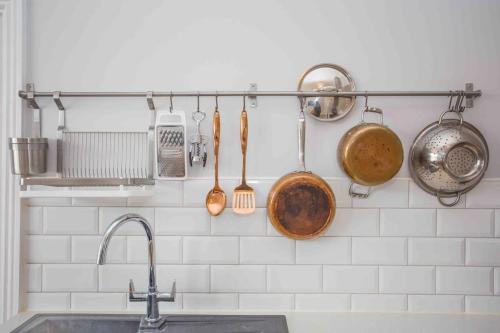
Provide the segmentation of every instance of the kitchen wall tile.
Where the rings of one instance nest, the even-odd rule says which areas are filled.
[[[70,309],[70,293],[26,293],[25,303],[26,310],[33,311],[64,311]]]
[[[483,295],[488,295],[493,293],[493,269],[484,267],[436,267],[436,294],[450,294]]]
[[[381,209],[380,214],[380,236],[434,236],[436,233],[436,211],[433,209]]]
[[[81,264],[47,264],[43,266],[42,277],[42,285],[43,291],[66,292],[74,292],[97,291],[97,265]]]
[[[226,211],[221,215],[211,218],[211,231],[212,235],[248,235],[257,236],[266,234],[266,210],[263,208],[257,208],[253,214],[241,215],[236,214],[231,210]]]
[[[283,237],[283,235],[274,227],[269,219],[268,215],[266,219],[267,221],[267,234],[268,236],[272,236]]]
[[[380,286],[379,289],[381,293],[394,294],[430,294],[435,292],[435,271],[434,267],[399,266],[389,266],[383,267],[383,266],[379,268],[379,282]]]
[[[265,266],[243,265],[242,266],[236,265],[211,265],[211,276],[210,280],[211,284],[210,290],[213,292],[266,292],[266,270]]]
[[[387,265],[404,265],[407,261],[407,243],[405,238],[400,238],[392,237],[388,238],[366,237],[352,238],[352,264]]]
[[[220,293],[204,294],[199,293],[197,294],[183,294],[183,310],[196,310],[213,311],[232,310],[236,310],[238,307],[238,294],[232,294]]]
[[[24,203],[28,206],[51,206],[56,207],[71,206],[72,202],[71,198],[64,198],[56,197],[52,198],[48,197],[41,197],[37,198],[31,198],[23,199]]]
[[[184,237],[183,242],[183,263],[201,264],[203,263],[216,264],[234,264],[239,262],[239,241],[238,237],[215,237],[193,236]]]
[[[500,239],[484,239],[479,238],[475,239],[466,239],[466,265],[471,266],[500,266]]]
[[[93,207],[46,207],[44,210],[44,233],[49,234],[97,234],[98,230],[98,209]]]
[[[299,311],[314,312],[350,312],[350,301],[351,297],[347,294],[297,294],[295,297],[295,310]]]
[[[71,261],[74,263],[96,263],[99,248],[102,237],[100,236],[71,236]],[[126,238],[123,236],[113,236],[108,246],[106,258],[106,263],[126,263]]]
[[[40,264],[27,264],[29,265],[25,265],[25,285],[26,291],[31,292],[41,292],[42,284],[42,265]]]
[[[495,295],[500,295],[500,268],[495,268],[494,271],[494,291]]]
[[[325,292],[346,293],[377,293],[379,288],[378,275],[378,267],[374,266],[323,266],[323,289]]]
[[[403,312],[407,311],[407,295],[395,295],[373,294],[353,294],[351,301],[351,311],[356,312]]]
[[[176,281],[176,287],[179,292],[210,292],[209,280],[210,281],[209,265],[157,265],[158,283],[160,289],[165,292],[169,292],[174,281]]]
[[[440,236],[465,237],[489,237],[494,235],[494,210],[464,209],[438,209],[437,214],[437,235]]]
[[[181,263],[182,259],[181,252],[181,236],[158,236],[155,238],[156,254],[156,263],[161,264],[174,264]],[[127,236],[127,248],[126,253],[127,255],[127,263],[147,263],[148,259],[148,246],[146,237],[142,236]]]
[[[293,310],[294,304],[294,295],[290,294],[239,294],[239,309],[246,311],[288,311]]]
[[[70,263],[70,236],[60,236],[38,235],[25,236],[27,257],[26,258],[28,263]]]
[[[160,314],[167,313],[171,311],[181,311],[183,302],[183,294],[179,293],[176,293],[175,300],[174,302],[159,302],[159,308]],[[145,305],[144,302],[131,302],[127,299],[126,311],[137,313],[144,313],[145,309]]]
[[[108,226],[117,218],[125,214],[132,213],[137,214],[145,218],[149,223],[153,231],[155,227],[155,217],[153,208],[133,207],[103,207],[99,209],[99,233],[103,235]],[[145,232],[143,228],[140,224],[134,222],[130,222],[122,226],[117,230],[116,229],[115,235],[138,235],[145,236]]]
[[[155,231],[157,235],[206,235],[210,234],[210,217],[205,208],[157,208],[155,211]]]
[[[102,311],[104,310],[109,311],[117,311],[126,309],[126,293],[71,293],[71,311]]]
[[[496,296],[465,296],[465,311],[468,313],[496,314],[500,313],[500,297]]]
[[[240,264],[293,264],[295,261],[295,241],[284,237],[240,237]]]
[[[123,197],[105,197],[107,198],[99,197],[92,198],[88,197],[83,198],[72,198],[72,206],[102,207],[123,206],[127,206],[127,198]],[[96,189],[91,189],[94,190]]]
[[[474,189],[467,193],[467,208],[500,208],[500,181],[491,179],[485,179],[478,184]]]
[[[325,234],[327,236],[379,236],[379,209],[356,209],[342,208],[337,210],[333,222]]]
[[[459,313],[464,311],[464,296],[458,295],[408,295],[408,311],[411,312],[436,313]]]
[[[155,186],[150,187],[154,194],[152,196],[138,197],[131,197],[127,198],[127,206],[146,206],[150,207],[173,206],[181,206],[183,199],[183,181],[173,181],[155,180]]]
[[[465,261],[464,256],[464,240],[460,238],[410,238],[408,241],[408,263],[411,265],[463,265]]]
[[[275,183],[276,179],[251,179],[246,182],[255,190],[256,204],[256,208],[263,208],[267,207],[267,199],[269,192],[271,188]],[[230,186],[227,193],[231,193],[228,191],[234,189]]]
[[[296,264],[351,264],[351,238],[347,237],[321,237],[316,239],[304,241],[296,241]]]
[[[27,207],[22,211],[26,214],[22,215],[23,219],[22,221],[24,227],[23,229],[26,234],[43,234],[43,207]]]
[[[409,208],[445,208],[441,205],[436,197],[426,192],[420,188],[410,179],[409,194]],[[452,208],[465,208],[465,196],[462,196],[458,204]]]
[[[495,210],[495,235],[496,237],[500,237],[500,210]]]
[[[267,286],[269,292],[292,292],[296,293],[309,292],[319,292],[322,288],[322,267],[318,265],[307,265],[303,266],[293,265],[273,265],[267,267]]]
[[[380,208],[408,208],[408,180],[404,179],[394,179],[382,185],[373,188],[368,198],[364,199],[357,198],[353,198],[353,207]]]
[[[184,189],[183,194],[183,207],[205,207],[206,194],[210,191],[214,184],[213,179],[189,179],[183,182]],[[222,184],[222,178],[221,180],[221,187],[226,190],[227,200],[228,202],[232,194],[231,190],[235,187],[227,188]]]
[[[99,267],[99,292],[124,292],[128,291],[129,281],[131,278],[133,281],[137,291],[144,291],[144,289],[147,285],[148,281],[148,274],[147,265],[139,264],[106,264]]]
[[[346,179],[326,179],[327,183],[329,184],[333,191],[335,195],[336,203],[336,208],[347,208],[352,207],[352,199],[349,194],[350,181]]]

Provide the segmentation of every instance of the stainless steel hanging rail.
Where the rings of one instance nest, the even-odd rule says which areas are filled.
[[[362,91],[340,92],[331,91],[327,92],[309,91],[205,91],[175,92],[152,92],[153,97],[213,97],[217,96],[222,97],[241,96],[254,97],[312,97],[345,97],[368,96],[426,96],[430,97],[435,96],[444,96],[448,97],[455,96],[463,96],[467,98],[473,98],[481,96],[481,90],[454,90],[452,91]],[[151,96],[151,92],[78,92],[63,91],[59,92],[59,97],[146,97]],[[32,97],[53,97],[54,92],[33,92]],[[28,99],[28,91],[21,90],[18,94],[22,99]]]

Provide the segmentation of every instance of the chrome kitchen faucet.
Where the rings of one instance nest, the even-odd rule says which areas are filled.
[[[147,293],[136,293],[134,287],[133,279],[130,279],[129,286],[129,301],[134,302],[139,302],[143,301],[147,302],[147,314],[141,320],[139,331],[161,331],[165,326],[167,320],[159,315],[159,311],[158,302],[162,301],[167,302],[175,302],[176,282],[174,282],[170,293],[159,293],[157,290],[155,262],[155,246],[153,233],[150,225],[144,217],[136,214],[126,214],[119,217],[112,222],[107,229],[101,242],[98,253],[97,264],[101,265],[105,264],[108,245],[114,233],[119,227],[128,222],[134,222],[138,223],[144,228],[148,242],[148,252],[149,284]]]

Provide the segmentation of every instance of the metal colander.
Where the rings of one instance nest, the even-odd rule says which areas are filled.
[[[452,206],[458,203],[462,194],[472,189],[482,178],[488,165],[489,153],[487,144],[485,139],[478,129],[469,123],[463,121],[461,113],[456,113],[460,119],[443,119],[444,114],[448,112],[442,114],[440,120],[429,125],[418,134],[414,141],[409,154],[411,175],[417,184],[425,191],[436,196],[443,205]],[[449,198],[456,197],[455,201],[448,203],[444,202],[441,198]]]

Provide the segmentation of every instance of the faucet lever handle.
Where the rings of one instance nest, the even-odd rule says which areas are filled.
[[[172,285],[172,287],[170,293],[159,293],[158,296],[158,301],[169,302],[175,302],[176,292],[176,281],[174,281]]]
[[[129,293],[128,291],[129,297],[129,301],[132,302],[136,302],[147,301],[147,294],[145,293],[136,293],[135,290],[134,283],[132,279],[130,279],[129,282]]]

